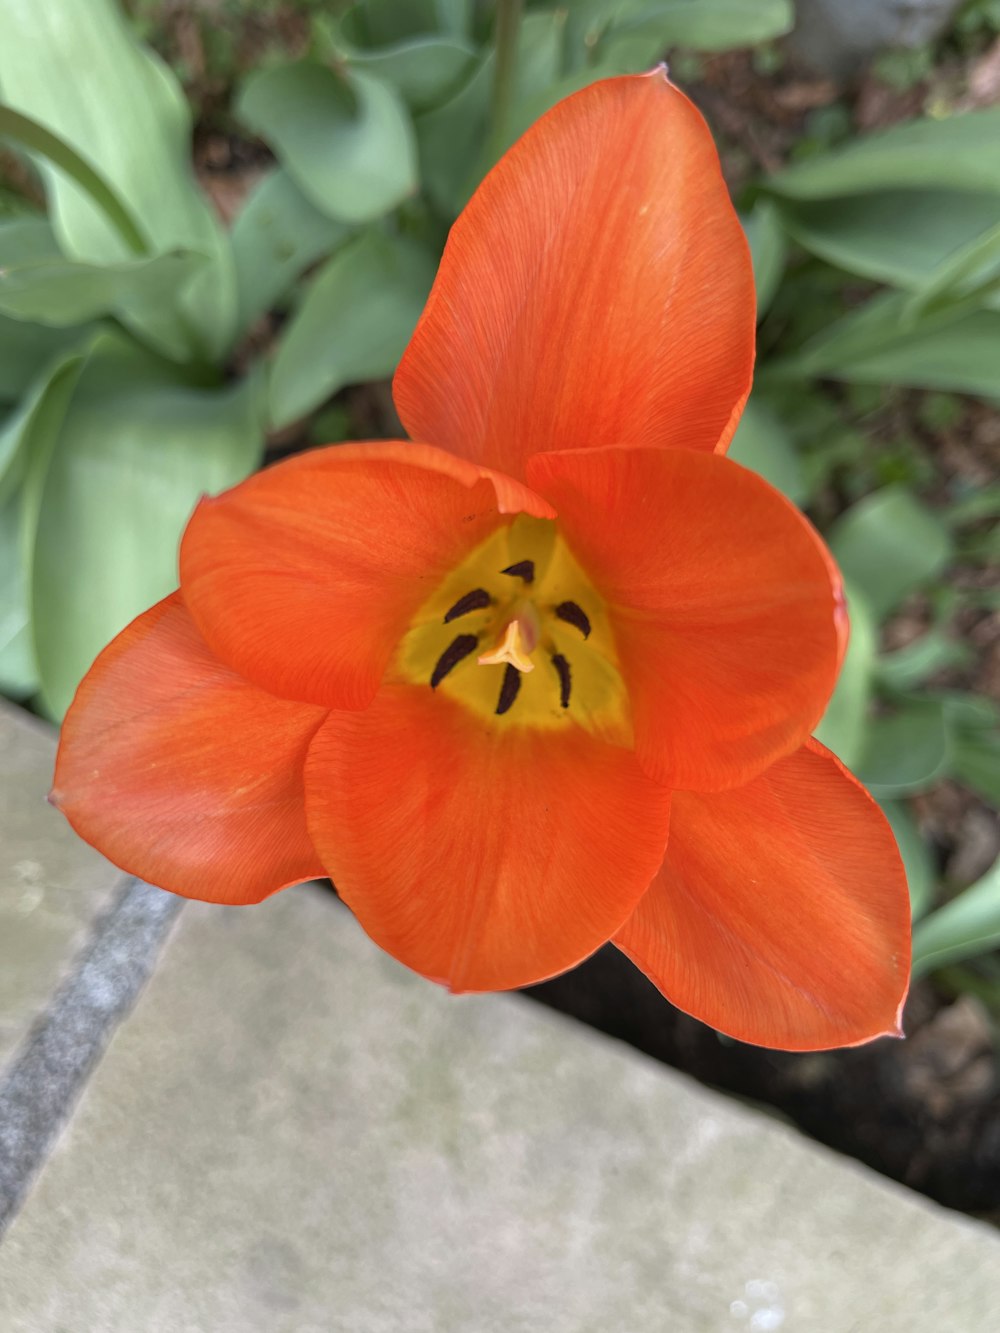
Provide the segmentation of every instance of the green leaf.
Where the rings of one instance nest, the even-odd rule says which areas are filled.
[[[16,412],[4,423],[0,436],[0,693],[21,699],[35,693],[39,685],[30,628],[29,567],[37,509],[37,487],[19,486],[31,463],[44,468],[61,425],[83,361],[83,353],[66,356],[37,383]]]
[[[757,300],[757,316],[759,321],[767,311],[779,287],[784,273],[787,250],[787,240],[778,209],[772,201],[764,199],[757,203],[750,214],[742,219],[751,251]]]
[[[933,271],[995,223],[997,214],[996,194],[946,190],[887,190],[876,193],[812,202],[780,202],[782,222],[790,235],[808,251],[853,274],[916,291]]]
[[[679,46],[698,51],[729,50],[770,40],[791,30],[795,18],[790,0],[678,0],[627,0],[615,6],[615,20],[600,44],[599,59],[619,64],[623,72],[642,72],[671,48]]]
[[[285,296],[305,269],[335,249],[351,235],[350,228],[319,211],[298,188],[285,170],[278,168],[264,177],[250,195],[234,222],[231,238],[236,265],[240,329],[244,330]]]
[[[182,252],[161,254],[148,259],[99,266],[66,260],[60,256],[34,259],[0,269],[0,312],[17,319],[57,327],[77,325],[102,315],[114,314],[140,338],[167,355],[182,360],[190,346],[174,320],[162,318],[174,295],[206,261],[203,255]]]
[[[1000,860],[979,881],[918,923],[913,934],[913,975],[917,977],[935,969],[967,959],[1000,946]]]
[[[489,129],[489,111],[493,80],[494,57],[492,50],[478,66],[465,84],[447,101],[416,118],[415,125],[419,154],[420,175],[423,187],[434,206],[447,217],[453,218],[461,211],[481,178],[481,164]]]
[[[951,540],[947,529],[937,516],[918,501],[903,485],[884,488],[858,502],[836,521],[828,535],[829,545],[844,575],[862,594],[876,616],[881,618],[895,607],[910,592],[940,574],[951,558]]]
[[[89,329],[55,329],[5,318],[0,314],[0,404],[14,402],[27,392],[34,380],[62,355],[86,337]]]
[[[331,53],[358,69],[393,85],[413,110],[422,110],[436,104],[452,93],[471,72],[476,58],[476,48],[459,32],[446,36],[437,35],[435,16],[414,14],[414,5],[407,6],[410,22],[402,30],[406,36],[399,37],[400,28],[393,23],[387,30],[397,35],[386,37],[387,28],[378,14],[372,23],[372,4],[360,3],[348,10],[339,22],[331,25],[327,42]],[[401,7],[395,2],[392,6],[399,17]]]
[[[37,494],[37,515],[30,574],[33,639],[44,704],[53,717],[62,717],[77,685],[99,650],[138,613],[177,586],[176,553],[185,522],[201,494],[217,492],[243,478],[259,463],[263,444],[258,387],[250,380],[222,389],[195,388],[172,366],[107,335],[97,342],[85,365],[46,467],[42,459],[28,477]]]
[[[473,0],[406,0],[405,5],[396,0],[361,0],[352,6],[345,16],[352,38],[366,45],[379,46],[395,44],[424,34],[439,32],[451,37],[466,38],[470,36],[473,17]]]
[[[929,676],[942,669],[967,663],[971,654],[967,645],[952,638],[942,629],[933,627],[912,643],[880,658],[877,664],[877,674],[880,682],[889,689],[900,691],[911,689],[923,683]]]
[[[956,779],[977,793],[992,805],[1000,807],[1000,707],[991,700],[959,694],[944,698],[944,703],[949,730],[953,772]]]
[[[0,402],[19,400],[49,365],[53,365],[68,348],[86,338],[91,330],[85,328],[58,330],[7,318],[0,313]],[[35,256],[51,254],[56,246],[48,221],[34,216],[18,216],[0,220],[0,271]],[[4,468],[0,462],[0,475]]]
[[[239,116],[268,142],[298,187],[317,208],[338,221],[357,223],[373,220],[388,212],[417,190],[416,149],[412,124],[404,105],[389,85],[369,75],[348,71],[336,72],[309,59],[256,72],[245,82],[236,108]]]
[[[807,495],[803,469],[789,433],[779,418],[764,401],[752,398],[747,404],[728,452],[728,458],[756,472],[795,503],[803,502]]]
[[[271,424],[279,429],[309,412],[345,385],[383,377],[392,372],[408,342],[433,282],[434,264],[430,255],[410,239],[369,232],[338,250],[308,286],[303,300],[284,332],[272,369],[269,392]]]
[[[106,183],[72,147],[37,122],[6,105],[0,103],[0,138],[5,138],[45,159],[75,182],[104,214],[109,222],[117,231],[128,250],[135,255],[147,254],[147,246],[144,238],[127,208]]]
[[[856,383],[892,384],[969,393],[1000,399],[1000,357],[996,354],[1000,335],[1000,311],[979,309],[968,313],[953,310],[939,311],[911,327],[904,322],[907,298],[897,293],[874,298],[811,340],[797,356],[769,365],[769,374],[776,377],[828,377]]]
[[[961,301],[966,304],[982,301],[987,304],[994,295],[997,274],[1000,269],[1000,223],[995,222],[942,260],[926,277],[903,310],[903,323],[915,324],[925,312]]]
[[[908,807],[904,802],[892,801],[882,801],[881,807],[890,825],[903,861],[907,877],[911,906],[911,916],[915,920],[923,916],[930,906],[933,898],[937,877],[930,851]]]
[[[816,738],[830,749],[847,766],[853,769],[863,754],[867,737],[869,704],[871,700],[878,631],[877,623],[863,596],[850,583],[845,583],[845,594],[850,624],[850,637],[838,681],[825,713],[815,732]]]
[[[0,503],[4,503],[23,480],[28,455],[42,447],[38,442],[39,434],[51,434],[61,422],[84,355],[82,351],[64,353],[35,381],[22,401],[0,424]]]
[[[22,561],[21,507],[17,495],[0,504],[0,693],[15,698],[25,698],[36,691],[37,677],[31,649],[26,583]]]
[[[235,286],[227,240],[213,212],[196,187],[190,163],[190,120],[187,104],[169,68],[137,43],[114,0],[46,0],[41,8],[32,0],[3,0],[3,39],[0,43],[0,88],[9,106],[39,124],[73,150],[107,186],[134,222],[148,251],[156,255],[185,249],[210,257],[201,272],[177,291],[173,307],[178,332],[194,354],[220,355],[231,335],[235,316]],[[134,256],[106,209],[61,166],[45,158],[39,162],[49,198],[54,229],[65,257],[93,264],[118,263]]]
[[[469,74],[476,60],[476,50],[471,44],[437,38],[420,38],[378,51],[365,51],[355,48],[347,48],[344,54],[352,67],[359,72],[367,73],[394,87],[413,110],[418,111],[435,105],[452,93]]]
[[[1000,106],[938,119],[923,117],[853,141],[847,146],[791,166],[766,180],[767,190],[794,199],[823,199],[889,190],[936,188],[1000,193]]]
[[[1000,737],[996,734],[983,733],[975,734],[965,732],[953,735],[951,745],[953,774],[957,780],[977,793],[994,807],[1000,807]]]
[[[858,778],[879,798],[906,795],[926,787],[945,772],[948,762],[948,740],[943,707],[935,701],[910,700],[894,713],[869,720],[862,753],[855,767]]]
[[[491,108],[496,54],[491,49],[458,92],[449,100],[416,119],[421,178],[429,198],[442,213],[453,218],[461,210],[503,146],[491,144]],[[561,78],[569,11],[565,9],[526,14],[519,31],[517,65],[507,138],[509,144],[559,99],[613,71],[602,63]]]

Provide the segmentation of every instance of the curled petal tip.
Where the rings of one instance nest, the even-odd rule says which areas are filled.
[[[46,801],[52,806],[57,809],[61,809],[61,800],[60,795],[56,788],[53,787],[45,796]]]
[[[657,63],[645,76],[651,79],[660,76],[665,83],[670,83],[669,68],[668,64],[665,60]]]

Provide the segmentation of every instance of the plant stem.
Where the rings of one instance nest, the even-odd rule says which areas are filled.
[[[522,14],[523,0],[498,0],[495,30],[495,65],[491,119],[490,150],[491,160],[495,161],[506,148],[510,114],[515,84],[520,26]]]
[[[28,149],[46,158],[68,175],[87,193],[115,228],[130,251],[137,256],[148,255],[149,249],[131,214],[108,185],[70,145],[37,122],[6,105],[0,103],[0,136],[11,139]]]

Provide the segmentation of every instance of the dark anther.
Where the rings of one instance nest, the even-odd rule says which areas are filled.
[[[444,617],[444,623],[446,624],[473,611],[483,609],[489,606],[491,601],[489,594],[486,590],[481,588],[470,591],[460,598],[448,611]]]
[[[525,583],[530,584],[534,581],[535,573],[534,561],[530,560],[522,560],[500,571],[501,573],[515,577],[521,578]]]
[[[431,688],[436,688],[440,683],[457,664],[476,649],[478,642],[477,636],[470,634],[464,634],[458,636],[441,655],[436,664],[430,679]]]
[[[495,713],[500,716],[508,711],[517,697],[521,682],[521,672],[514,666],[508,663],[505,668],[504,676]]]
[[[587,614],[573,601],[565,601],[556,606],[555,613],[557,617],[577,628],[583,635],[585,639],[589,637],[591,630],[591,624]]]
[[[562,654],[555,654],[552,658],[552,662],[559,677],[560,687],[560,698],[561,706],[565,708],[569,707],[571,688],[571,670],[569,662]]]

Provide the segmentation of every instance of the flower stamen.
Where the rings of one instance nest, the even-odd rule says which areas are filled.
[[[488,592],[482,588],[477,588],[465,594],[448,610],[444,617],[444,623],[446,624],[473,611],[487,608],[491,604],[492,600]]]
[[[568,708],[570,702],[571,688],[571,670],[569,662],[564,655],[557,653],[552,656],[552,663],[559,677],[560,689],[560,703],[563,708]]]
[[[591,624],[589,618],[583,610],[575,601],[564,601],[555,606],[555,615],[560,619],[570,624],[579,630],[585,639],[589,638],[591,631]]]
[[[498,716],[507,712],[517,698],[521,683],[521,670],[508,662],[505,671],[498,702],[495,711]]]
[[[477,635],[467,634],[457,636],[438,659],[431,676],[430,681],[431,688],[436,688],[440,683],[458,663],[475,650],[479,641]]]
[[[521,578],[525,583],[530,585],[534,582],[535,574],[535,562],[530,559],[526,559],[515,563],[501,570],[500,573],[514,577]]]

